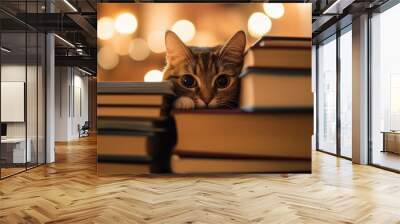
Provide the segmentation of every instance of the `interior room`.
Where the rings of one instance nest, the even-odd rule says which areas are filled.
[[[308,0],[255,2],[243,1],[217,3],[173,3],[166,1],[97,0],[0,0],[0,121],[1,125],[0,164],[0,223],[288,223],[400,223],[400,117],[400,71],[397,54],[400,50],[400,32],[396,29],[400,16],[400,3],[396,0]],[[184,172],[152,173],[133,163],[130,156],[118,154],[121,150],[132,151],[140,146],[149,147],[151,141],[124,145],[123,134],[111,141],[101,137],[105,124],[102,120],[102,91],[107,92],[107,83],[117,83],[122,86],[134,83],[161,84],[168,54],[166,44],[166,30],[173,30],[184,44],[209,46],[224,43],[241,29],[246,36],[246,55],[260,39],[275,37],[304,38],[311,41],[310,65],[304,85],[293,85],[288,94],[303,86],[312,99],[307,126],[281,141],[277,145],[293,144],[303,139],[307,147],[309,170],[280,172],[206,173],[189,172],[205,165],[189,166]],[[226,135],[219,135],[216,142],[234,148],[252,138],[253,130],[226,125],[217,125],[202,135],[190,135],[183,144],[178,133],[177,144],[191,146],[196,142],[208,144],[213,140],[199,141],[206,136],[227,126]],[[193,126],[181,122],[186,114],[178,111],[170,127],[188,129],[186,136],[208,125],[206,119],[194,119]],[[300,116],[282,119],[273,127],[280,127],[299,122]],[[124,94],[114,92],[109,104],[119,107]],[[264,133],[263,121],[251,123],[260,133]],[[229,135],[235,127],[240,141],[236,144]],[[275,130],[266,130],[264,140],[277,135]],[[266,163],[259,158],[248,157],[262,168]],[[99,152],[105,144],[111,156],[105,157]],[[131,124],[122,119],[118,124],[132,130]],[[276,156],[277,161],[295,164],[296,159],[285,160]],[[142,120],[134,121],[146,130],[148,124]],[[223,167],[217,159],[208,167]],[[244,124],[240,120],[232,115],[230,122]],[[189,160],[197,157],[196,152],[188,155]],[[152,107],[146,99],[141,106]],[[173,171],[172,163],[162,164]],[[232,170],[244,167],[229,165]],[[240,158],[228,158],[236,163]],[[227,119],[227,114],[216,121]],[[149,161],[136,161],[142,165]],[[269,64],[272,60],[260,60]],[[164,144],[163,139],[156,144]]]
[[[372,62],[371,75],[372,79],[371,94],[371,121],[372,125],[371,129],[372,149],[372,163],[381,166],[387,167],[391,169],[399,170],[400,161],[400,157],[397,144],[398,132],[400,124],[399,115],[399,69],[400,69],[393,56],[398,49],[397,45],[393,43],[399,35],[390,28],[395,20],[399,17],[400,8],[398,5],[380,14],[374,14],[371,20],[371,28],[373,31],[371,49],[374,53],[371,58]]]
[[[44,34],[31,27],[26,27],[20,24],[14,24],[15,30],[10,30],[2,29],[1,38],[1,101],[1,161],[0,166],[2,178],[27,170],[42,164],[45,162],[45,118],[44,114],[45,106],[45,76],[44,72],[45,60],[45,38]],[[3,12],[0,12],[2,20],[10,20],[9,16]]]
[[[55,160],[54,150],[46,150],[54,147],[55,142],[62,144],[66,142],[88,136],[88,132],[95,122],[90,126],[90,119],[95,120],[94,110],[89,108],[89,97],[94,98],[96,89],[93,85],[96,81],[90,63],[78,61],[79,66],[66,59],[77,57],[83,57],[87,60],[91,60],[89,56],[91,49],[80,34],[80,29],[76,30],[78,25],[72,28],[67,28],[68,32],[63,33],[59,32],[66,29],[55,24],[51,26],[41,25],[46,20],[39,16],[51,11],[54,13],[66,10],[72,10],[69,6],[63,3],[42,1],[2,1],[0,15],[1,21],[1,82],[1,132],[2,140],[1,149],[0,178],[2,179]],[[50,47],[47,32],[59,31],[52,38]],[[57,73],[53,81],[53,86],[48,84],[50,73]],[[71,42],[67,40],[62,36],[70,36],[74,38]],[[53,96],[48,96],[48,89],[53,89]],[[48,130],[49,123],[54,125],[53,131]],[[91,6],[86,3],[82,5],[92,11]],[[54,120],[48,119],[54,115]],[[79,45],[79,51],[75,45]],[[49,140],[49,132],[52,136]],[[93,113],[90,117],[89,112]],[[47,111],[51,108],[51,112]]]

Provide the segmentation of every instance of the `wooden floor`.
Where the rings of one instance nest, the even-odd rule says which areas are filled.
[[[243,175],[167,177],[96,177],[96,148],[94,139],[87,138],[83,140],[64,145],[57,145],[57,163],[40,167],[0,181],[0,223],[146,223],[329,223],[400,223],[400,175],[369,166],[352,165],[349,161],[321,153],[314,152],[313,175]]]
[[[22,172],[26,170],[24,166],[23,168],[0,168],[1,170],[1,174],[2,176],[0,177],[6,177],[17,173]]]
[[[386,167],[397,170],[400,170],[400,155],[398,154],[393,153],[389,152],[382,152],[377,150],[373,152],[373,160],[374,164],[380,165]]]

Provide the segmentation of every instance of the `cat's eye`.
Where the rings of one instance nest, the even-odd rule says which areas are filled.
[[[191,75],[186,75],[188,74],[181,76],[181,83],[184,87],[189,88],[193,88],[197,87],[197,82],[195,78]]]
[[[228,76],[226,75],[220,75],[220,77],[219,75],[215,81],[215,86],[219,89],[223,89],[229,86],[230,80]]]

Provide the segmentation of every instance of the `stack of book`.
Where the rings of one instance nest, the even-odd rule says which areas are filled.
[[[311,90],[311,38],[281,37],[263,37],[250,48],[245,57],[243,72],[241,76],[241,83],[242,87],[241,96],[241,106],[243,110],[266,109],[297,109],[295,110],[303,109],[310,110],[313,105],[313,98]]]
[[[221,173],[246,172],[274,173],[278,172],[291,173],[297,172],[306,173],[311,173],[311,140],[313,125],[313,96],[311,90],[311,38],[273,37],[264,37],[249,49],[245,57],[244,68],[241,78],[240,109],[234,110],[209,110],[175,111],[174,116],[176,121],[177,137],[177,144],[171,157],[171,170],[176,173]]]
[[[175,140],[173,123],[169,116],[169,106],[174,96],[171,83],[167,82],[154,83],[136,82],[98,82],[97,109],[98,118],[97,125],[97,145],[98,175],[121,174],[129,174],[160,173],[169,171],[169,154]]]

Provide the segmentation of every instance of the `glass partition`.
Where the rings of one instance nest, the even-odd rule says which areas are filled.
[[[318,65],[318,147],[319,150],[331,153],[336,153],[336,76],[337,78],[336,69],[336,38],[335,36],[318,46],[318,57],[317,61]]]
[[[30,162],[31,154],[30,147],[27,151],[27,137],[26,98],[27,84],[26,86],[27,71],[26,60],[27,62],[26,41],[26,32],[14,32],[4,33],[1,34],[1,45],[2,49],[1,64],[1,122],[2,127],[1,148],[1,162],[2,160],[1,170],[2,178],[26,170],[26,162]]]
[[[16,19],[11,14],[7,14],[0,12],[0,82],[1,98],[0,113],[1,128],[0,161],[0,178],[4,178],[37,166],[37,165],[45,163],[45,60],[46,56],[45,49],[45,35],[38,30]],[[42,9],[43,1],[18,1],[18,3],[9,1],[0,1],[0,7],[6,7],[13,10],[23,16],[25,12],[32,13],[38,13]]]

